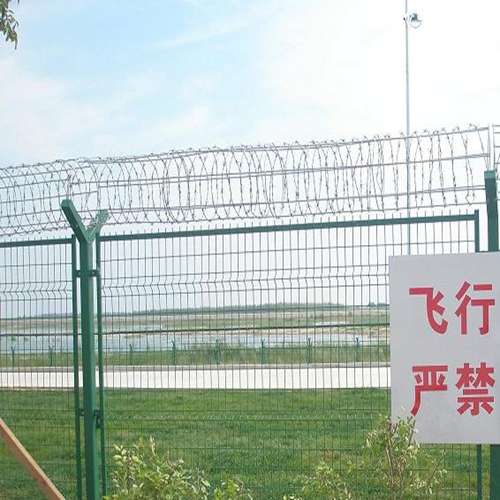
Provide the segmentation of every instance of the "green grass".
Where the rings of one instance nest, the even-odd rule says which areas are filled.
[[[219,364],[223,365],[292,364],[331,364],[360,362],[365,363],[389,363],[390,351],[388,344],[383,343],[378,346],[318,346],[312,345],[310,349],[306,346],[288,346],[259,349],[235,347],[228,347],[221,343],[220,349],[209,347],[172,351],[142,351],[136,352],[129,348],[128,352],[108,354],[104,357],[106,366],[115,365],[210,365]]]
[[[223,365],[266,364],[311,364],[364,363],[374,364],[390,362],[390,348],[381,338],[380,345],[364,346],[341,346],[331,345],[317,346],[313,344],[310,349],[306,346],[284,346],[260,349],[239,347],[229,347],[221,343],[219,351],[213,346],[179,350],[155,350],[153,346],[150,350],[140,351],[125,348],[122,352],[108,353],[104,355],[104,366],[123,365],[135,366],[212,365],[219,364]],[[72,354],[65,352],[54,352],[51,356],[44,354],[15,353],[13,359],[11,353],[0,353],[0,368],[45,367],[64,367],[73,366]]]
[[[325,460],[335,468],[344,467],[348,460],[356,462],[367,432],[372,428],[377,415],[386,414],[389,406],[389,394],[387,390],[366,389],[358,390],[280,391],[200,391],[106,390],[107,454],[111,465],[112,444],[130,444],[140,437],[155,436],[159,451],[168,451],[172,457],[182,456],[189,465],[202,467],[216,481],[222,480],[225,474],[237,474],[255,493],[255,498],[264,500],[281,499],[283,494],[295,490],[297,476],[312,470],[319,460]],[[1,415],[68,498],[75,498],[75,462],[72,399],[72,391],[4,391],[0,392]],[[455,446],[446,448],[445,467],[451,471],[446,478],[446,488],[439,497],[448,499],[475,498],[475,447]],[[23,472],[0,446],[0,499],[5,500],[39,498]],[[369,496],[370,485],[365,482],[363,471],[358,472],[354,488]],[[444,447],[436,447],[436,454]],[[482,459],[487,464],[486,454]]]

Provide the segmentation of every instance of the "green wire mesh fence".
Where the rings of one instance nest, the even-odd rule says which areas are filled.
[[[383,137],[356,141],[184,151],[130,158],[72,160],[2,169],[0,192],[0,414],[68,498],[85,498],[84,447],[80,442],[82,409],[79,299],[79,259],[59,204],[64,197],[72,199],[87,224],[99,209],[109,209],[110,218],[95,242],[96,365],[99,372],[100,491],[112,488],[107,480],[112,469],[113,444],[129,445],[140,437],[155,436],[157,448],[209,472],[220,482],[230,473],[241,478],[258,499],[279,498],[296,490],[296,477],[309,473],[321,459],[340,471],[350,462],[358,463],[361,445],[378,416],[389,412],[390,319],[388,315],[388,258],[394,255],[474,252],[484,247],[483,172],[495,164],[494,129],[476,128],[420,134],[411,138],[410,165],[406,164],[404,137]],[[474,446],[430,446],[432,453],[445,452],[446,479],[438,498],[479,498],[489,478],[480,466],[487,454]],[[0,447],[0,489],[5,498],[36,498],[32,485]],[[354,489],[365,499],[372,493],[360,469]],[[410,171],[412,192],[406,193],[406,171]]]
[[[0,414],[25,446],[68,498],[74,498],[79,487],[79,481],[75,479],[80,466],[79,429],[79,419],[75,412],[75,398],[79,395],[72,390],[77,339],[74,334],[73,301],[72,246],[71,239],[48,240],[0,244]],[[10,455],[0,447],[1,467],[0,488],[1,498],[41,498],[34,485]]]
[[[167,450],[223,480],[225,474],[237,475],[255,492],[255,498],[282,498],[284,493],[294,492],[296,476],[309,472],[320,460],[339,470],[356,460],[367,433],[379,415],[389,413],[388,256],[406,254],[407,223],[396,219],[275,226],[246,226],[234,231],[216,230],[100,237],[101,254],[105,395],[108,453],[115,442],[131,443],[142,435],[155,435],[158,449]],[[414,253],[474,252],[477,214],[411,219]],[[454,446],[447,451],[448,481],[442,491],[443,498],[476,498],[476,447]],[[363,499],[371,496],[360,470],[357,487]],[[129,254],[137,258],[137,265],[130,266]]]

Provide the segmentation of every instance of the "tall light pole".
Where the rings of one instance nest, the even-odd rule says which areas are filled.
[[[419,18],[417,12],[410,13],[408,10],[408,0],[405,0],[405,14],[404,18],[405,24],[405,37],[406,59],[406,132],[405,147],[406,155],[407,193],[407,216],[410,217],[410,192],[411,188],[410,155],[410,87],[409,64],[409,28],[419,28],[422,22]],[[408,254],[411,254],[410,233],[410,225],[408,222],[407,229],[407,236]]]

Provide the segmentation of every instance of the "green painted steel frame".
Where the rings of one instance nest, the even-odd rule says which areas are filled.
[[[488,252],[499,251],[499,238],[498,215],[497,187],[496,176],[496,171],[486,171],[484,176],[485,182],[486,201],[488,224]],[[490,448],[490,500],[500,500],[500,445],[492,445]]]
[[[409,217],[385,219],[374,219],[347,221],[334,221],[303,223],[296,223],[276,225],[233,227],[214,229],[206,229],[179,231],[112,235],[99,235],[99,242],[133,241],[142,240],[178,238],[217,235],[226,235],[260,233],[267,233],[291,231],[334,228],[345,228],[379,226],[384,226],[426,223],[453,222],[454,221],[475,221],[475,232],[477,238],[479,227],[479,211],[469,213],[448,215],[432,216]]]
[[[101,450],[105,450],[105,419],[104,394],[103,350],[103,343],[102,334],[103,330],[102,321],[102,285],[100,269],[101,263],[101,249],[99,239],[99,231],[96,234],[96,288],[97,310],[97,331],[98,353],[99,398],[100,414],[100,442]],[[102,495],[105,496],[107,492],[107,480],[106,457],[106,453],[101,451],[101,487]]]
[[[96,500],[100,498],[99,491],[99,471],[98,460],[97,431],[100,426],[100,413],[97,408],[96,403],[94,311],[94,288],[93,279],[96,275],[93,265],[93,242],[98,232],[107,219],[108,214],[105,210],[99,213],[94,224],[86,229],[72,202],[68,200],[62,200],[61,207],[79,243],[80,263],[80,269],[77,275],[80,279],[80,292],[82,351],[83,393],[83,413],[84,427],[86,500]]]
[[[56,238],[54,239],[33,240],[29,240],[6,242],[0,242],[0,248],[12,248],[31,247],[40,246],[63,245],[69,245],[73,242],[71,238]]]
[[[73,341],[73,349],[74,399],[74,410],[76,446],[75,445],[77,473],[77,496],[78,500],[83,500],[82,469],[81,431],[80,420],[80,405],[79,382],[79,359],[78,336],[78,302],[77,269],[77,251],[76,238],[74,235],[71,239],[72,269],[72,319]]]

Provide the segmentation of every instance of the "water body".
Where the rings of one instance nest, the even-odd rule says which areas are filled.
[[[142,327],[144,333],[104,333],[103,338],[103,346],[105,351],[110,353],[126,351],[132,349],[137,352],[152,351],[167,351],[172,349],[175,343],[175,349],[182,350],[215,347],[218,341],[222,348],[261,349],[263,341],[266,348],[289,347],[304,347],[310,344],[314,346],[361,346],[386,345],[386,339],[368,336],[359,332],[325,332],[322,325],[322,333],[315,333],[298,331],[293,332],[257,334],[251,331],[240,333],[203,331],[147,333],[146,329]],[[73,338],[71,332],[59,331],[46,332],[35,334],[17,331],[9,333],[0,333],[0,352],[10,353],[13,348],[15,352],[26,354],[47,353],[51,348],[56,352],[73,352]]]

